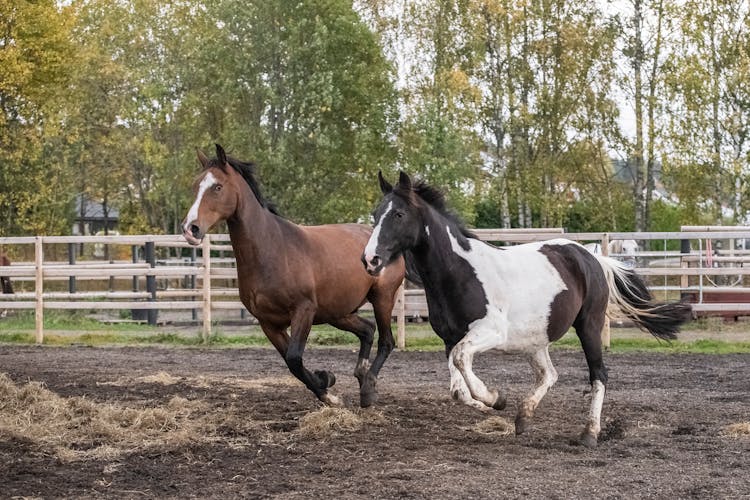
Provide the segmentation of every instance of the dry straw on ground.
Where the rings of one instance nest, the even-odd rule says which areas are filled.
[[[125,377],[120,378],[113,381],[99,382],[98,385],[126,386],[136,383],[144,383],[159,384],[167,386],[180,383],[198,388],[209,388],[218,384],[239,389],[254,390],[273,390],[278,387],[286,387],[302,384],[297,379],[290,375],[282,377],[245,379],[234,377],[219,377],[205,376],[189,377],[175,376],[163,371],[161,371],[153,375],[140,376],[135,378]]]
[[[737,423],[726,426],[723,430],[723,434],[727,436],[736,438],[743,437],[750,437],[750,422],[740,422],[742,423]]]
[[[496,416],[494,417],[490,417],[471,426],[462,429],[486,435],[503,436],[512,435],[515,431],[515,425],[502,417]]]
[[[386,421],[385,417],[379,412],[371,410],[359,410],[355,412],[345,408],[324,407],[319,410],[309,413],[301,418],[299,424],[299,434],[305,437],[320,439],[343,433],[355,432],[367,425],[383,425]]]
[[[163,405],[152,407],[135,407],[109,403],[99,403],[83,397],[61,397],[36,381],[17,386],[6,374],[0,374],[0,439],[21,442],[43,453],[53,453],[65,462],[90,458],[115,458],[121,454],[150,449],[173,450],[195,443],[216,440],[216,428],[242,424],[242,431],[248,432],[248,420],[238,418],[225,408],[221,413],[217,412],[201,401],[192,401],[175,396]]]

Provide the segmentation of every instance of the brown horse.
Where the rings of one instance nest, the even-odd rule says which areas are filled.
[[[253,165],[227,156],[222,147],[216,144],[217,159],[209,159],[199,150],[198,159],[203,169],[194,184],[195,200],[183,223],[183,236],[192,245],[199,245],[206,232],[221,221],[226,219],[236,260],[241,301],[258,321],[265,334],[285,360],[290,371],[322,401],[331,405],[341,405],[342,401],[327,391],[336,381],[329,371],[310,371],[303,366],[303,354],[312,324],[327,324],[356,335],[360,341],[359,357],[354,373],[360,383],[360,405],[367,408],[377,400],[376,383],[378,373],[394,346],[391,328],[391,315],[396,293],[404,277],[405,269],[403,259],[396,260],[377,277],[370,276],[361,265],[360,257],[371,234],[370,227],[356,224],[301,226],[280,217],[262,196],[253,172]],[[367,300],[372,304],[379,334],[377,354],[370,367],[369,360],[375,328],[372,322],[355,313]]]

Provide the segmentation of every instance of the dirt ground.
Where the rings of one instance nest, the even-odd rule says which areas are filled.
[[[165,408],[179,400],[197,404],[188,419],[212,419],[217,425],[205,427],[205,435],[161,448],[157,445],[118,449],[109,453],[65,456],[27,436],[0,432],[0,497],[151,498],[341,498],[750,498],[750,436],[729,434],[730,425],[750,422],[750,355],[609,354],[606,359],[610,374],[599,447],[589,450],[574,443],[588,412],[587,372],[581,351],[557,350],[551,354],[561,378],[541,404],[529,433],[519,437],[502,432],[497,419],[454,402],[449,396],[446,360],[441,352],[394,352],[381,373],[378,404],[371,410],[357,410],[358,388],[352,373],[356,355],[351,349],[310,348],[305,360],[312,369],[332,369],[338,377],[333,393],[345,397],[353,425],[332,420],[330,428],[312,432],[302,427],[307,416],[322,414],[321,406],[301,384],[291,378],[279,355],[271,349],[30,347],[0,345],[0,368],[18,388],[30,381],[43,382],[57,399],[128,408]],[[487,382],[508,389],[510,405],[497,415],[512,423],[517,401],[531,385],[531,370],[523,358],[485,354],[476,359],[476,370]],[[102,446],[104,438],[76,444],[80,452]],[[163,425],[163,433],[179,431],[185,420]],[[50,422],[56,415],[37,415]]]

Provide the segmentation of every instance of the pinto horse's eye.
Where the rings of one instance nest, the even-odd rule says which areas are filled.
[[[399,219],[403,218],[404,214],[403,212],[397,211],[396,213],[395,211],[395,216],[398,220]]]

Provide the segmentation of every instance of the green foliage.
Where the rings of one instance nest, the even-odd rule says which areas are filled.
[[[211,152],[216,141],[240,158],[255,161],[267,194],[286,216],[304,223],[365,220],[379,196],[375,175],[380,168],[392,177],[401,168],[442,188],[463,219],[483,227],[565,226],[570,230],[626,230],[652,216],[651,229],[679,223],[719,223],[722,206],[734,209],[733,222],[740,222],[750,207],[748,172],[750,118],[750,26],[744,4],[730,1],[638,2],[645,15],[636,34],[634,3],[614,14],[606,3],[585,1],[431,0],[404,4],[388,0],[283,0],[278,2],[227,0],[169,2],[96,0],[22,2],[0,2],[0,224],[0,235],[67,233],[71,225],[76,193],[120,209],[120,231],[174,233],[192,200],[191,185],[196,172],[195,147]],[[615,180],[610,158],[614,154],[662,165],[655,185],[677,195],[678,213],[655,203],[647,214],[631,186]],[[620,129],[619,109],[632,106],[635,62],[643,78],[640,93],[644,146]]]

